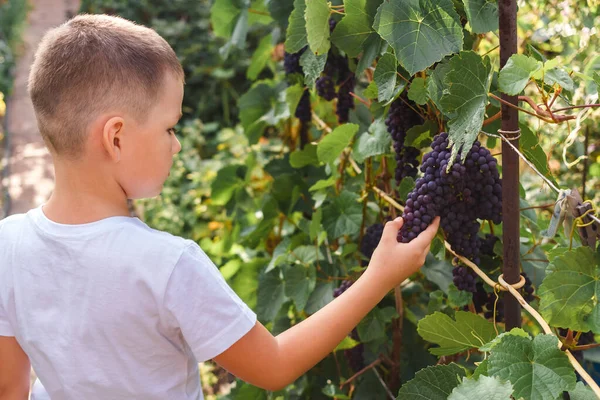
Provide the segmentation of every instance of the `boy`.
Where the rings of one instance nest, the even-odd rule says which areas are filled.
[[[421,267],[439,223],[438,219],[411,244],[398,244],[395,236],[402,223],[401,218],[387,223],[380,243],[363,275],[342,295],[304,321],[275,337],[258,322],[255,315],[227,285],[217,269],[195,242],[149,228],[140,219],[129,217],[127,200],[159,195],[172,163],[172,156],[182,149],[172,129],[180,117],[185,75],[172,48],[154,31],[118,17],[82,14],[46,33],[36,53],[28,85],[40,131],[52,155],[56,173],[56,187],[47,203],[25,214],[15,215],[0,222],[0,400],[24,399],[28,398],[30,361],[48,393],[34,394],[33,398],[72,399],[203,399],[197,364],[210,358],[243,380],[271,391],[285,387],[326,356],[391,289]]]

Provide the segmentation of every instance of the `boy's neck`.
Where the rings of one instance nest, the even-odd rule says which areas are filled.
[[[119,184],[96,168],[89,168],[85,165],[73,166],[55,162],[55,188],[50,198],[44,205],[42,210],[47,218],[56,223],[73,225],[89,223],[115,216],[130,216],[127,200],[127,196]]]

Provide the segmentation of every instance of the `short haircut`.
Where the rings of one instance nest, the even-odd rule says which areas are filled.
[[[117,16],[85,14],[85,12],[48,31],[39,44],[29,76],[28,89],[34,108],[39,130],[50,151],[57,155],[76,160],[83,155],[90,123],[102,113],[113,111],[129,113],[139,124],[147,123],[149,112],[159,99],[166,73],[171,73],[185,85],[184,71],[175,53],[169,44],[154,30]]]

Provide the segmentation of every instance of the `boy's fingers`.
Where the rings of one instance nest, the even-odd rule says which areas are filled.
[[[440,221],[440,217],[438,215],[432,222],[427,229],[419,234],[412,242],[418,242],[419,245],[426,246],[430,244],[438,230]]]
[[[403,225],[403,218],[401,217],[397,217],[397,218],[391,221],[386,222],[382,236],[382,238],[384,237],[388,237],[393,238],[395,241],[397,236],[398,231]]]

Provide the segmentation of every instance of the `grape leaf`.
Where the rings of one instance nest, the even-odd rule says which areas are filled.
[[[299,264],[295,265],[289,266],[284,270],[284,289],[285,295],[293,300],[296,306],[298,311],[303,311],[307,303],[310,293],[314,290],[316,283],[316,268],[312,265],[306,266]]]
[[[330,48],[330,42],[329,38],[330,34],[329,21],[330,9],[327,0],[311,0],[306,3],[305,15],[307,38],[311,51],[318,55],[326,54]]]
[[[597,400],[597,397],[591,388],[587,386],[582,382],[577,382],[575,389],[568,392],[571,400]]]
[[[289,160],[291,166],[295,168],[299,168],[303,167],[307,165],[319,165],[319,160],[317,154],[317,145],[313,144],[307,144],[303,150],[297,150],[291,153]]]
[[[346,336],[335,348],[333,351],[334,352],[341,350],[344,350],[353,348],[360,344],[361,343],[353,339],[349,336]]]
[[[358,130],[359,126],[356,124],[349,123],[338,126],[318,143],[317,153],[319,160],[326,163],[333,162],[350,142]]]
[[[493,340],[480,347],[479,350],[483,352],[490,352],[496,345],[500,343],[503,337],[507,335],[512,335],[524,337],[529,338],[529,334],[520,328],[513,328],[508,332],[504,332],[495,337]]]
[[[427,316],[418,322],[418,332],[423,339],[439,345],[440,347],[428,349],[433,355],[449,355],[458,353],[473,348],[478,348],[484,344],[492,340],[496,335],[493,324],[477,314],[462,311],[458,311],[454,314],[456,320],[452,320],[448,315],[438,312]]]
[[[259,277],[256,312],[259,320],[264,324],[272,321],[286,299],[284,292],[284,283],[281,278],[279,269],[275,269],[267,273],[262,273]]]
[[[463,368],[454,363],[446,365],[431,366],[418,371],[413,379],[404,384],[399,390],[397,400],[446,400],[454,388],[459,385],[459,379],[465,377],[466,374]]]
[[[362,207],[358,200],[359,198],[357,194],[344,190],[339,196],[334,198],[330,204],[324,207],[323,214],[323,225],[328,234],[331,239],[335,239],[343,235],[355,235],[359,233],[362,220]]]
[[[570,91],[574,91],[574,84],[573,80],[569,74],[569,73],[562,69],[553,69],[546,72],[544,76],[544,82],[549,85],[557,84],[565,90]]]
[[[413,80],[408,91],[408,95],[409,99],[413,101],[417,104],[422,105],[426,104],[428,99],[427,86],[426,79],[419,77],[413,78]]]
[[[543,148],[541,147],[539,139],[535,133],[531,130],[527,124],[520,124],[521,133],[520,144],[521,150],[528,160],[533,163],[538,170],[556,186],[558,186],[548,167],[548,158]]]
[[[215,0],[210,10],[210,15],[211,25],[213,28],[213,33],[218,37],[229,39],[234,29],[238,17],[242,9],[236,0]]]
[[[498,7],[497,3],[495,1],[483,0],[463,0],[465,11],[473,32],[479,34],[497,30],[499,26]]]
[[[556,399],[563,391],[575,389],[576,380],[574,371],[565,353],[558,348],[558,340],[556,336],[542,334],[536,336],[533,340],[519,336],[507,335],[492,351],[488,361],[488,374],[509,380],[513,385],[515,398],[524,398],[533,400]]]
[[[288,20],[290,15],[294,9],[294,3],[289,1],[268,1],[268,10],[273,19],[285,30],[288,25]]]
[[[458,353],[473,348],[478,348],[493,339],[496,335],[493,324],[479,315],[464,311],[457,311],[455,315],[456,322],[447,315],[440,312],[433,313],[420,320],[417,330],[422,338],[430,342],[438,344],[440,347],[431,348],[429,351],[438,356],[444,356]]]
[[[308,302],[305,308],[306,313],[311,314],[316,312],[323,307],[333,300],[334,281],[330,282],[324,282],[316,284],[315,290],[310,294]]]
[[[513,54],[499,73],[498,81],[498,85],[499,90],[509,95],[517,95],[521,93],[535,72],[542,68],[542,63],[530,57],[520,54]]]
[[[510,382],[503,382],[497,377],[480,376],[478,379],[468,379],[464,376],[461,384],[455,388],[453,390],[447,400],[479,400],[483,399],[488,400],[512,400],[511,396],[513,389]]]
[[[424,69],[441,60],[444,56],[458,52],[463,48],[463,33],[459,17],[455,10],[451,0],[404,0],[406,1],[385,2],[380,6],[374,20],[374,28],[393,48],[400,64],[412,75]]]
[[[378,91],[378,101],[385,102],[391,99],[394,93],[397,75],[396,76],[397,64],[397,60],[392,54],[387,53],[379,59],[374,74],[374,80],[377,85]]]
[[[344,11],[345,15],[340,22],[337,23],[336,27],[331,36],[331,40],[337,47],[343,51],[350,57],[357,57],[365,48],[366,40],[379,36],[372,28],[373,22],[377,9],[383,0],[346,0],[344,3]]]
[[[447,87],[440,101],[445,111],[452,114],[448,126],[450,142],[453,144],[452,155],[448,165],[452,165],[455,158],[460,155],[461,161],[465,159],[483,124],[486,106],[488,102],[488,93],[491,83],[492,66],[488,57],[483,58],[472,51],[463,51],[453,57],[449,63],[451,69],[446,75],[445,82]]]
[[[449,115],[444,109],[441,103],[441,99],[443,95],[443,91],[445,86],[445,79],[447,74],[452,68],[448,62],[442,62],[437,65],[435,69],[431,74],[427,81],[428,83],[427,88],[429,97],[434,103],[439,110],[446,115]]]
[[[236,189],[244,186],[244,181],[239,176],[237,172],[241,166],[237,165],[229,165],[219,170],[215,179],[211,185],[211,203],[217,205],[226,205],[232,197]]]
[[[356,68],[355,75],[360,76],[366,69],[370,67],[375,59],[382,51],[382,47],[387,45],[383,39],[379,35],[375,33],[367,38],[363,45],[364,49],[363,54],[359,60]]]
[[[305,77],[305,85],[312,87],[315,83],[316,79],[320,76],[325,66],[327,58],[327,53],[317,55],[310,51],[305,51],[300,58],[300,65],[302,66]]]
[[[248,79],[252,80],[256,80],[259,74],[265,67],[271,56],[271,53],[273,49],[272,40],[272,35],[270,34],[262,38],[258,45],[258,46],[253,55],[249,66],[246,75]]]
[[[579,247],[552,259],[547,270],[547,274],[538,290],[540,298],[540,304],[539,308],[542,315],[550,325],[562,327],[585,332],[590,330],[600,334],[600,305],[598,300],[600,296],[600,246],[596,252],[588,247]]]
[[[294,115],[295,111],[302,96],[304,91],[304,86],[300,84],[295,84],[297,85],[289,86],[286,90],[286,102],[288,106],[288,110],[290,115]]]
[[[387,130],[384,119],[381,118],[376,120],[369,126],[368,131],[361,134],[355,144],[353,150],[355,160],[362,163],[366,158],[381,154],[384,154],[389,152],[391,148],[391,144],[392,140],[390,135]]]
[[[386,322],[390,322],[391,318],[384,310],[376,307],[367,314],[360,322],[357,327],[358,334],[362,342],[370,342],[385,337],[385,328]]]
[[[266,125],[265,121],[260,119],[271,110],[272,105],[276,99],[276,92],[273,87],[265,83],[259,83],[251,88],[248,92],[241,96],[238,102],[238,106],[240,110],[240,121],[245,130],[251,144],[255,143]]]
[[[287,29],[285,45],[285,50],[290,53],[295,53],[301,50],[304,46],[308,45],[306,28],[304,15],[306,7],[305,0],[294,0],[294,9],[289,17],[289,23]]]

